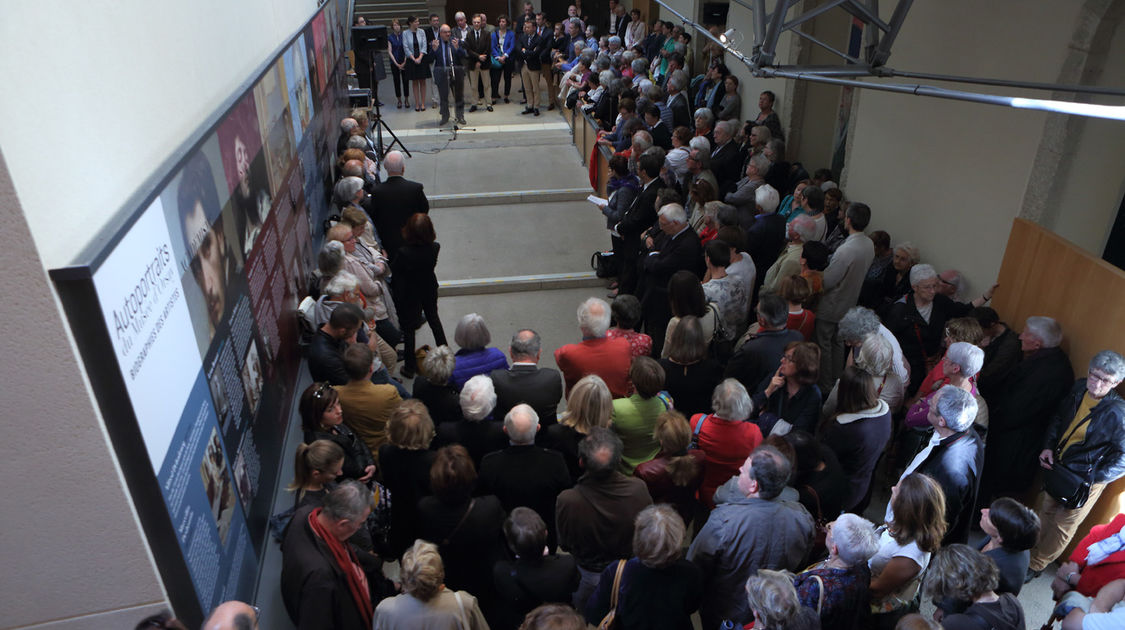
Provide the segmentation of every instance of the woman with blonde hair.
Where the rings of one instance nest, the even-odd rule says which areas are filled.
[[[488,626],[474,596],[465,591],[453,591],[444,586],[444,566],[436,545],[417,539],[402,557],[400,576],[403,594],[380,601],[374,612],[373,630],[488,630]]]
[[[759,569],[757,574],[747,580],[746,589],[749,606],[752,612],[755,630],[811,630],[819,627],[815,611],[801,605],[789,574],[782,571]]]
[[[560,418],[558,423],[550,426],[544,431],[543,441],[545,446],[560,452],[566,461],[572,479],[576,480],[583,473],[578,463],[578,444],[595,427],[607,428],[611,425],[613,410],[613,398],[605,382],[601,377],[591,374],[582,378],[573,386],[567,399],[567,410]]]
[[[430,494],[430,471],[436,456],[429,448],[435,433],[433,422],[424,404],[416,399],[403,400],[392,414],[387,424],[388,443],[382,445],[378,450],[381,479],[392,495],[390,545],[392,554],[396,556],[409,546],[419,528],[417,505],[420,499]]]

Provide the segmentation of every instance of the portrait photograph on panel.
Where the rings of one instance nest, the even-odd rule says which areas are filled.
[[[216,329],[229,312],[232,301],[227,296],[228,287],[240,268],[240,260],[231,247],[222,210],[228,199],[227,186],[222,174],[217,138],[213,135],[191,156],[161,194],[161,198],[175,254],[182,274],[181,279],[201,355],[205,355]]]
[[[323,11],[315,16],[311,23],[312,40],[313,52],[315,56],[315,64],[310,62],[310,69],[315,67],[315,71],[319,88],[318,92],[313,95],[315,100],[319,100],[319,97],[327,84],[327,53],[325,49],[326,43],[325,20],[325,15]]]
[[[217,429],[213,428],[200,465],[200,472],[213,518],[217,527],[221,543],[225,545],[230,528],[234,510],[234,491]]]
[[[247,410],[252,419],[256,413],[261,399],[261,395],[264,382],[261,363],[257,349],[256,341],[251,341],[246,354],[241,372],[241,377],[246,398]]]
[[[218,128],[216,134],[218,138],[224,172],[233,210],[232,214],[234,232],[238,237],[237,247],[245,254],[249,253],[271,206],[271,195],[266,162],[253,93],[249,92],[233,107]]]
[[[313,111],[307,66],[307,60],[304,43],[305,39],[302,33],[286,51],[283,56],[286,75],[286,83],[296,145],[300,145],[304,131],[311,121]]]
[[[320,95],[325,85],[318,74],[317,67],[317,58],[314,41],[312,24],[311,23],[306,26],[302,36],[304,45],[304,50],[305,60],[309,78],[310,90],[309,96],[313,107],[312,117],[315,118],[320,109]]]
[[[253,498],[253,489],[247,466],[245,454],[240,447],[234,466],[234,475],[238,493],[244,512],[248,513],[250,508],[250,504]]]
[[[271,194],[275,197],[282,183],[295,148],[293,137],[292,120],[289,109],[289,100],[286,86],[283,60],[279,58],[262,77],[255,86],[253,91],[258,117],[259,129],[264,139]]]
[[[222,371],[216,365],[212,370],[208,377],[208,383],[214,407],[222,432],[226,435],[232,414],[230,402],[227,396],[223,382],[224,378]]]

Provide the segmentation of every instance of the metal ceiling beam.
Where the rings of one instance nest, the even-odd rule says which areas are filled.
[[[1125,89],[1091,86],[1050,84],[1024,81],[900,71],[884,66],[913,0],[898,0],[889,23],[882,25],[865,17],[878,14],[878,0],[838,0],[813,10],[818,15],[829,9],[838,7],[846,11],[862,7],[856,17],[868,25],[865,34],[868,63],[846,54],[794,27],[810,19],[807,13],[787,24],[783,22],[786,14],[796,0],[777,0],[773,13],[765,15],[765,0],[754,0],[754,6],[748,5],[745,0],[733,0],[751,10],[756,40],[761,36],[761,46],[755,45],[753,59],[711,34],[706,28],[669,6],[665,0],[654,1],[709,40],[717,43],[729,54],[746,65],[755,77],[784,78],[913,95],[1125,121],[1125,106],[1098,105],[1046,99],[1032,99],[948,89],[929,85],[884,83],[854,80],[858,77],[886,78],[895,76],[928,80],[956,82],[1000,87],[1125,97]],[[774,66],[778,37],[787,30],[852,63],[838,66]],[[764,26],[765,33],[758,35]]]

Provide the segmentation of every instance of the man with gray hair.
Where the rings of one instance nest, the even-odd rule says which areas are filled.
[[[623,338],[607,338],[606,333],[610,325],[611,313],[609,304],[598,298],[589,298],[578,307],[577,316],[582,339],[580,343],[563,345],[554,353],[556,364],[563,375],[567,396],[572,388],[582,377],[594,373],[604,380],[614,398],[626,398],[631,388],[628,375],[632,360],[630,343]]]
[[[359,124],[354,118],[346,117],[341,120],[340,125],[341,132],[337,144],[337,155],[342,154],[347,147],[347,144],[352,132]]]
[[[690,105],[684,91],[687,86],[686,74],[681,69],[669,73],[665,88],[668,95],[667,106],[672,112],[672,122],[671,126],[673,129],[680,126],[693,127]]]
[[[657,226],[660,232],[654,237],[648,237],[645,243],[650,251],[641,260],[642,279],[640,292],[646,332],[653,338],[653,352],[658,356],[663,345],[665,327],[672,316],[668,295],[668,284],[673,275],[680,271],[689,271],[698,278],[702,278],[704,270],[701,241],[698,234],[690,228],[684,207],[677,203],[663,206],[658,211]]]
[[[574,487],[560,492],[556,502],[556,512],[559,546],[575,557],[581,576],[580,584],[574,595],[574,604],[581,609],[597,587],[602,571],[617,559],[631,557],[635,517],[652,503],[646,484],[639,479],[625,476],[620,470],[623,447],[621,440],[612,430],[596,426],[579,444],[579,464],[585,471]]]
[[[374,505],[373,495],[370,489],[356,480],[344,480],[326,494],[322,504],[313,503],[297,510],[285,531],[282,547],[281,593],[286,610],[292,622],[298,629],[329,628],[352,630],[367,630],[372,627],[374,603],[394,593],[394,587],[382,574],[382,562],[377,556],[360,550],[348,541],[363,527]]]
[[[536,446],[534,442],[540,427],[538,415],[531,406],[522,403],[513,407],[504,417],[503,428],[510,445],[503,449],[487,454],[481,462],[477,491],[481,495],[493,494],[498,497],[504,509],[509,513],[517,507],[524,506],[536,511],[548,526],[548,545],[553,553],[556,546],[555,505],[558,494],[572,485],[566,462],[559,452]]]
[[[378,233],[383,239],[382,243],[387,254],[387,258],[393,263],[399,248],[403,244],[402,229],[410,217],[416,213],[429,214],[429,203],[425,193],[423,184],[404,179],[405,157],[400,151],[391,151],[386,156],[383,163],[387,173],[387,179],[376,187],[370,197],[371,218]]]
[[[714,145],[711,152],[711,169],[719,183],[719,188],[716,192],[721,196],[734,190],[741,176],[742,162],[737,144],[733,141],[737,128],[737,121],[729,120],[716,123],[714,131]]]
[[[758,154],[749,158],[744,177],[738,181],[734,191],[729,193],[723,198],[724,202],[736,207],[739,212],[740,222],[745,228],[753,223],[753,218],[757,214],[756,193],[757,188],[765,183],[764,177],[769,168],[770,162],[764,155]]]
[[[929,441],[907,466],[899,479],[916,472],[930,476],[941,486],[945,496],[945,517],[947,528],[942,544],[966,543],[971,523],[976,519],[976,497],[985,454],[983,442],[972,426],[979,406],[971,393],[953,385],[946,385],[931,399],[928,418],[933,430]],[[888,503],[884,521],[890,523],[894,517],[892,506]]]
[[[1039,455],[1039,464],[1045,471],[1045,487],[1040,499],[1041,537],[1031,553],[1029,573],[1037,574],[1061,554],[1108,484],[1125,475],[1125,400],[1114,391],[1125,378],[1125,357],[1111,350],[1103,350],[1094,356],[1089,365],[1087,378],[1077,380],[1059,406],[1043,440],[1043,449]],[[1076,471],[1090,480],[1086,501],[1080,504],[1073,501],[1073,495],[1067,493],[1075,486],[1067,483]]]
[[[811,545],[815,521],[800,503],[779,498],[792,471],[790,461],[772,446],[761,446],[752,452],[741,467],[737,482],[738,493],[729,501],[718,505],[698,533],[686,556],[699,567],[704,577],[704,599],[700,609],[703,628],[717,628],[723,620],[731,620],[739,627],[754,619],[743,590],[747,579],[762,569],[800,571]]]
[[[803,214],[790,221],[786,227],[787,233],[787,244],[775,261],[770,265],[765,274],[763,284],[760,290],[761,294],[778,292],[782,281],[792,275],[799,275],[801,271],[801,261],[804,244],[814,239],[816,232],[815,220]]]
[[[1053,417],[1075,380],[1070,359],[1060,346],[1063,336],[1060,325],[1051,317],[1033,316],[1028,318],[1019,339],[1023,356],[1005,380],[995,389],[1000,392],[989,409],[989,435],[981,493],[982,502],[998,496],[1020,496],[1033,490],[1032,484],[1039,468],[1038,457],[1043,447],[1043,438]]]
[[[497,397],[497,408],[501,411],[509,410],[521,403],[526,403],[536,410],[541,426],[549,426],[557,422],[557,407],[562,397],[562,380],[559,372],[551,368],[542,368],[538,366],[541,355],[541,338],[535,330],[521,328],[512,338],[509,349],[511,364],[509,368],[494,369],[489,375],[493,382]]]

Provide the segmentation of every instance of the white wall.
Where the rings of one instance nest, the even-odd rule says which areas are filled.
[[[314,13],[315,0],[193,0],[187,3],[164,0],[102,0],[78,3],[0,2],[0,42],[5,46],[0,63],[6,97],[0,100],[0,145],[45,267],[64,266],[119,209],[130,194],[291,35]]]
[[[871,229],[886,229],[895,243],[908,239],[920,247],[923,259],[940,269],[954,267],[966,272],[974,291],[983,290],[996,276],[1012,221],[1020,210],[1046,114],[962,102],[860,90],[853,116],[854,131],[842,186],[850,199],[868,202],[874,211]],[[915,3],[895,45],[888,65],[896,68],[941,73],[1055,82],[1059,74],[1075,24],[1079,3],[1007,0],[984,3],[968,0],[951,0],[939,3]],[[950,88],[986,91],[992,88],[944,84]],[[1083,209],[1073,208],[1072,220],[1085,221]],[[1116,189],[1121,185],[1119,178],[1101,185]],[[1030,94],[1012,90],[1013,96]]]
[[[0,573],[0,626],[68,630],[133,627],[141,618],[168,604],[69,333],[45,270],[64,265],[106,225],[114,220],[126,199],[316,10],[313,0],[198,0],[181,4],[155,0],[104,0],[82,3],[0,2],[0,67],[5,97],[0,100],[0,283],[0,313],[6,328],[0,339],[0,407],[9,434],[0,471],[6,483],[0,498],[0,554],[6,569]]]
[[[1121,169],[1125,161],[1125,122],[1087,118],[1073,147],[1068,147],[1065,159],[1068,169],[1058,196],[1062,201],[1045,222],[1045,226],[1095,255],[1100,257],[1103,253],[1108,235],[1125,193],[1125,172]],[[1119,26],[1114,35],[1098,85],[1119,88],[1125,73],[1125,27]],[[1091,102],[1110,105],[1121,105],[1122,98],[1104,97],[1093,97]]]

